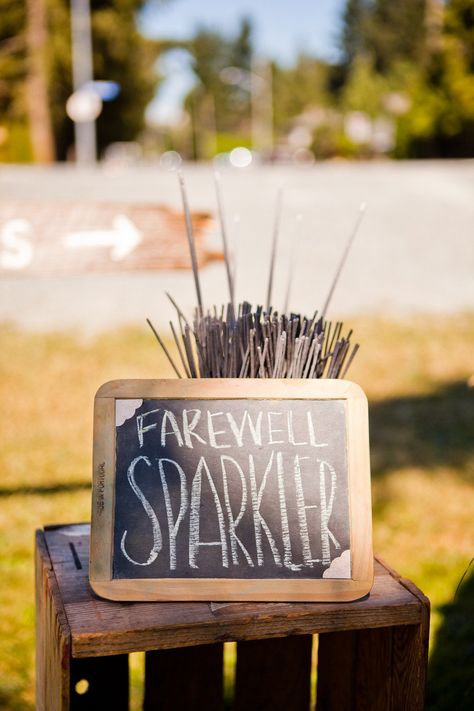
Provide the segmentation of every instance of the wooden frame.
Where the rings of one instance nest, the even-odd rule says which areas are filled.
[[[90,568],[90,584],[97,594],[108,599],[156,601],[175,600],[256,601],[348,601],[360,598],[370,591],[373,581],[373,564],[367,399],[361,388],[351,381],[323,379],[316,380],[226,379],[118,380],[104,384],[96,393],[94,414],[93,485]],[[115,493],[115,399],[134,399],[211,400],[215,399],[288,400],[346,400],[347,450],[352,578],[296,579],[143,578],[125,579],[112,577]]]

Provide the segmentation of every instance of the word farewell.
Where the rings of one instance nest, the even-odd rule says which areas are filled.
[[[252,444],[257,446],[287,443],[294,446],[327,447],[327,443],[318,441],[311,411],[307,411],[299,432],[295,433],[294,416],[293,409],[286,412],[277,411],[259,412],[254,419],[246,409],[240,417],[234,412],[214,412],[197,408],[183,409],[180,419],[170,410],[158,408],[137,416],[136,421],[139,447],[144,447],[144,434],[154,431],[159,440],[153,443],[166,448],[170,436],[179,447],[193,448],[196,443],[209,446],[215,449],[225,449],[233,446],[242,447]]]

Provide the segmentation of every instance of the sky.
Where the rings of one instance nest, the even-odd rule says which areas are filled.
[[[254,27],[254,43],[257,54],[273,59],[284,65],[290,65],[300,52],[304,52],[329,60],[336,60],[338,55],[337,42],[340,19],[345,0],[170,0],[164,4],[150,2],[141,16],[141,31],[151,38],[168,38],[185,39],[192,36],[197,27],[204,26],[232,35],[236,33],[240,19],[245,16],[250,17]],[[149,118],[172,122],[178,112],[184,97],[193,85],[194,77],[188,65],[182,56],[177,55],[159,68],[168,77],[161,85],[149,111]]]

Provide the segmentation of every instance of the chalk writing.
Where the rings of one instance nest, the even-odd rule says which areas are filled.
[[[114,545],[114,577],[321,577],[350,545],[345,417],[345,401],[260,401],[256,400],[182,401],[146,399],[126,406],[117,401],[117,410],[128,415],[117,418],[117,467]],[[337,575],[350,577],[350,559],[337,567]]]

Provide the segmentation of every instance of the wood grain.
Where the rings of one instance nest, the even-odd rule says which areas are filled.
[[[101,386],[96,393],[96,399],[105,398],[132,398],[215,399],[221,398],[230,399],[255,398],[268,399],[337,399],[350,397],[365,399],[365,395],[361,387],[352,381],[340,379],[278,379],[200,378],[181,381],[174,379],[147,380],[133,379],[109,381]]]
[[[347,432],[348,454],[349,494],[351,533],[352,576],[354,580],[364,581],[367,593],[370,589],[373,576],[372,522],[369,431],[367,399],[362,390],[357,386],[351,383],[347,390],[348,397],[347,406]]]
[[[356,701],[354,705],[355,711],[386,711],[391,708],[392,649],[392,627],[357,631],[356,663],[353,667],[354,675],[354,683],[353,694]]]
[[[420,624],[415,626],[409,625],[393,628],[392,635],[393,656],[392,654],[393,674],[391,696],[392,709],[420,711],[424,708],[428,659],[430,616],[430,601],[418,587],[410,580],[401,576],[381,558],[380,562],[391,577],[418,599],[420,603]]]
[[[56,577],[48,552],[45,537],[42,531],[36,531],[35,568],[36,582],[36,711],[65,711],[69,709],[70,689],[70,674],[69,659],[71,646],[70,631]]]
[[[412,582],[402,577],[386,564],[379,561],[379,571],[394,581],[418,600],[420,616],[418,623],[322,634],[319,638],[317,703],[317,711],[422,711],[424,705],[428,651],[429,617],[429,600]]]
[[[403,711],[420,711],[424,709],[427,663],[427,651],[423,626],[404,625],[393,629],[392,633],[393,637],[393,674],[391,692],[391,709]]]
[[[206,711],[220,711],[223,707],[223,644],[211,644],[182,648],[147,652],[146,657],[144,711],[188,711],[192,709],[206,709]]]
[[[311,657],[313,639],[311,635],[301,635],[282,638],[239,642],[237,646],[237,661],[234,711],[246,711],[253,708],[262,711],[307,711],[309,707],[310,697]]]
[[[374,588],[364,600],[351,603],[282,603],[115,603],[96,598],[89,585],[87,571],[89,538],[87,525],[56,526],[36,533],[37,705],[38,711],[62,711],[110,707],[122,711],[128,708],[128,652],[148,650],[146,660],[145,711],[207,708],[211,711],[222,709],[222,641],[238,640],[235,711],[246,709],[307,709],[309,705],[309,681],[311,658],[311,635],[319,632],[317,711],[421,711],[424,706],[429,624],[429,601],[415,585],[376,559]],[[90,684],[85,695],[75,693],[75,683],[84,679]]]
[[[239,640],[235,709],[253,708],[266,709],[308,708],[311,634],[319,632],[317,711],[422,711],[424,703],[430,604],[421,591],[386,565],[376,561],[374,587],[369,597],[351,604],[203,603],[113,603],[95,598],[87,581],[88,526],[71,525],[38,532],[36,545],[37,631],[37,709],[42,710],[105,708],[126,709],[128,705],[128,669],[126,651],[161,649],[147,654],[145,710],[204,708],[211,710],[222,708],[222,640]],[[89,681],[89,691],[81,696],[74,692],[76,682],[82,679]],[[71,550],[71,541],[80,563],[80,569]],[[285,674],[274,675],[275,669],[285,669]]]
[[[89,545],[88,527],[73,525],[46,531],[45,536],[71,632],[72,654],[75,658],[124,653],[139,650],[143,651],[228,641],[278,637],[287,635],[309,634],[407,624],[420,624],[423,606],[418,597],[398,581],[384,566],[376,562],[374,585],[369,596],[353,603],[233,603],[217,605],[209,602],[120,603],[99,599],[91,590],[87,573]],[[68,543],[73,541],[83,569],[77,569]]]
[[[320,634],[318,639],[317,690],[317,698],[316,707],[317,711],[349,711],[353,708],[354,680],[354,670],[357,663],[357,632],[350,631]]]
[[[95,401],[94,414],[93,482],[91,506],[91,546],[95,553],[90,560],[90,575],[92,580],[103,581],[110,580],[112,573],[112,552],[115,494],[115,427],[110,425],[115,422],[115,401],[111,399],[100,399]]]

